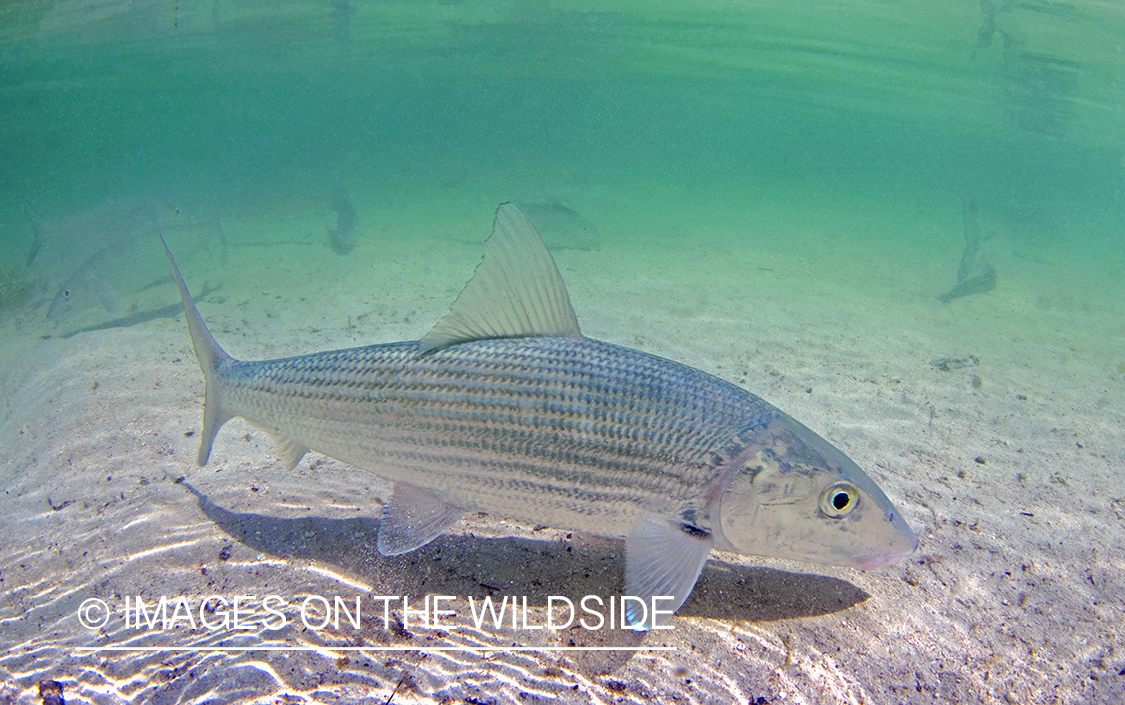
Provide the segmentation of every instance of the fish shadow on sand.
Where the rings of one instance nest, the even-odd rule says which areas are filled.
[[[130,327],[161,318],[174,318],[183,313],[183,303],[176,303],[170,305],[151,310],[137,312],[102,323],[96,324],[73,330],[60,336],[61,338],[66,339],[79,334],[116,328]],[[221,286],[213,287],[205,284],[204,289],[196,296],[201,299],[219,290]]]
[[[482,539],[471,535],[446,534],[412,553],[386,558],[374,548],[380,520],[370,517],[335,519],[322,517],[280,518],[254,513],[236,513],[219,506],[184,480],[179,483],[195,496],[204,514],[236,541],[252,549],[288,560],[310,560],[333,565],[372,582],[386,595],[441,594],[467,596],[506,595],[527,596],[529,605],[544,607],[550,595],[609,597],[623,592],[624,541],[576,534],[568,541],[534,540],[519,538]],[[789,572],[765,567],[746,567],[712,560],[707,563],[692,594],[677,614],[716,619],[762,622],[818,616],[842,611],[867,600],[871,595],[846,581],[822,575]]]
[[[963,220],[966,245],[963,252],[955,286],[945,293],[936,298],[943,303],[948,303],[957,298],[990,291],[995,287],[996,281],[995,271],[983,258],[981,251],[981,238],[977,218],[977,204],[966,200],[963,204]]]

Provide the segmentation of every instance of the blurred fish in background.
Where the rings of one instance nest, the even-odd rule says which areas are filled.
[[[29,266],[38,259],[45,280],[58,282],[47,313],[48,320],[61,321],[98,306],[114,317],[138,303],[132,295],[168,280],[163,274],[157,236],[188,229],[200,229],[216,235],[225,247],[225,239],[217,217],[203,219],[190,214],[183,208],[163,199],[122,197],[108,199],[89,208],[52,218],[44,217],[30,204],[26,211],[35,231],[35,240],[28,258]]]
[[[977,203],[966,200],[963,204],[963,218],[964,234],[966,243],[957,275],[957,283],[947,292],[937,297],[942,303],[948,303],[955,299],[979,293],[987,293],[995,287],[996,277],[993,267],[984,259],[981,249],[981,237],[977,217]]]
[[[337,221],[336,228],[329,230],[328,236],[331,247],[337,254],[342,255],[348,254],[355,246],[355,232],[358,221],[356,210],[349,198],[346,189],[340,188],[333,193],[330,199],[331,208],[336,213]]]
[[[519,205],[536,226],[544,242],[552,249],[570,249],[586,251],[595,251],[601,248],[599,233],[595,225],[577,211],[557,200],[539,202],[519,201]]]

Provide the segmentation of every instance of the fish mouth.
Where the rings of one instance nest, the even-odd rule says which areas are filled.
[[[913,550],[907,553],[895,554],[887,556],[865,557],[857,558],[855,562],[857,567],[862,570],[872,570],[896,564],[914,554],[914,552]]]

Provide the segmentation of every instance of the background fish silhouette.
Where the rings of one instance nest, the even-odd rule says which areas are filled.
[[[936,298],[943,303],[948,303],[957,298],[990,291],[994,288],[996,281],[994,269],[983,258],[981,251],[981,238],[977,218],[977,204],[972,201],[964,201],[963,208],[964,235],[966,243],[957,275],[957,283],[948,291]]]

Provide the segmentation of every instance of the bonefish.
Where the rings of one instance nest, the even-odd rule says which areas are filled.
[[[198,464],[206,465],[216,433],[227,420],[240,416],[270,434],[286,468],[292,469],[310,449],[393,481],[393,494],[382,510],[376,546],[386,557],[409,552],[434,540],[468,510],[625,540],[625,593],[672,613],[689,597],[711,549],[868,569],[892,564],[913,553],[918,543],[908,524],[877,485],[841,451],[772,405],[741,388],[692,367],[583,336],[558,269],[531,222],[514,204],[499,206],[484,257],[447,314],[421,340],[368,346],[265,361],[238,361],[226,354],[208,331],[169,252],[168,257],[183,300],[188,329],[207,385]],[[662,622],[633,603],[627,620],[639,630]]]

